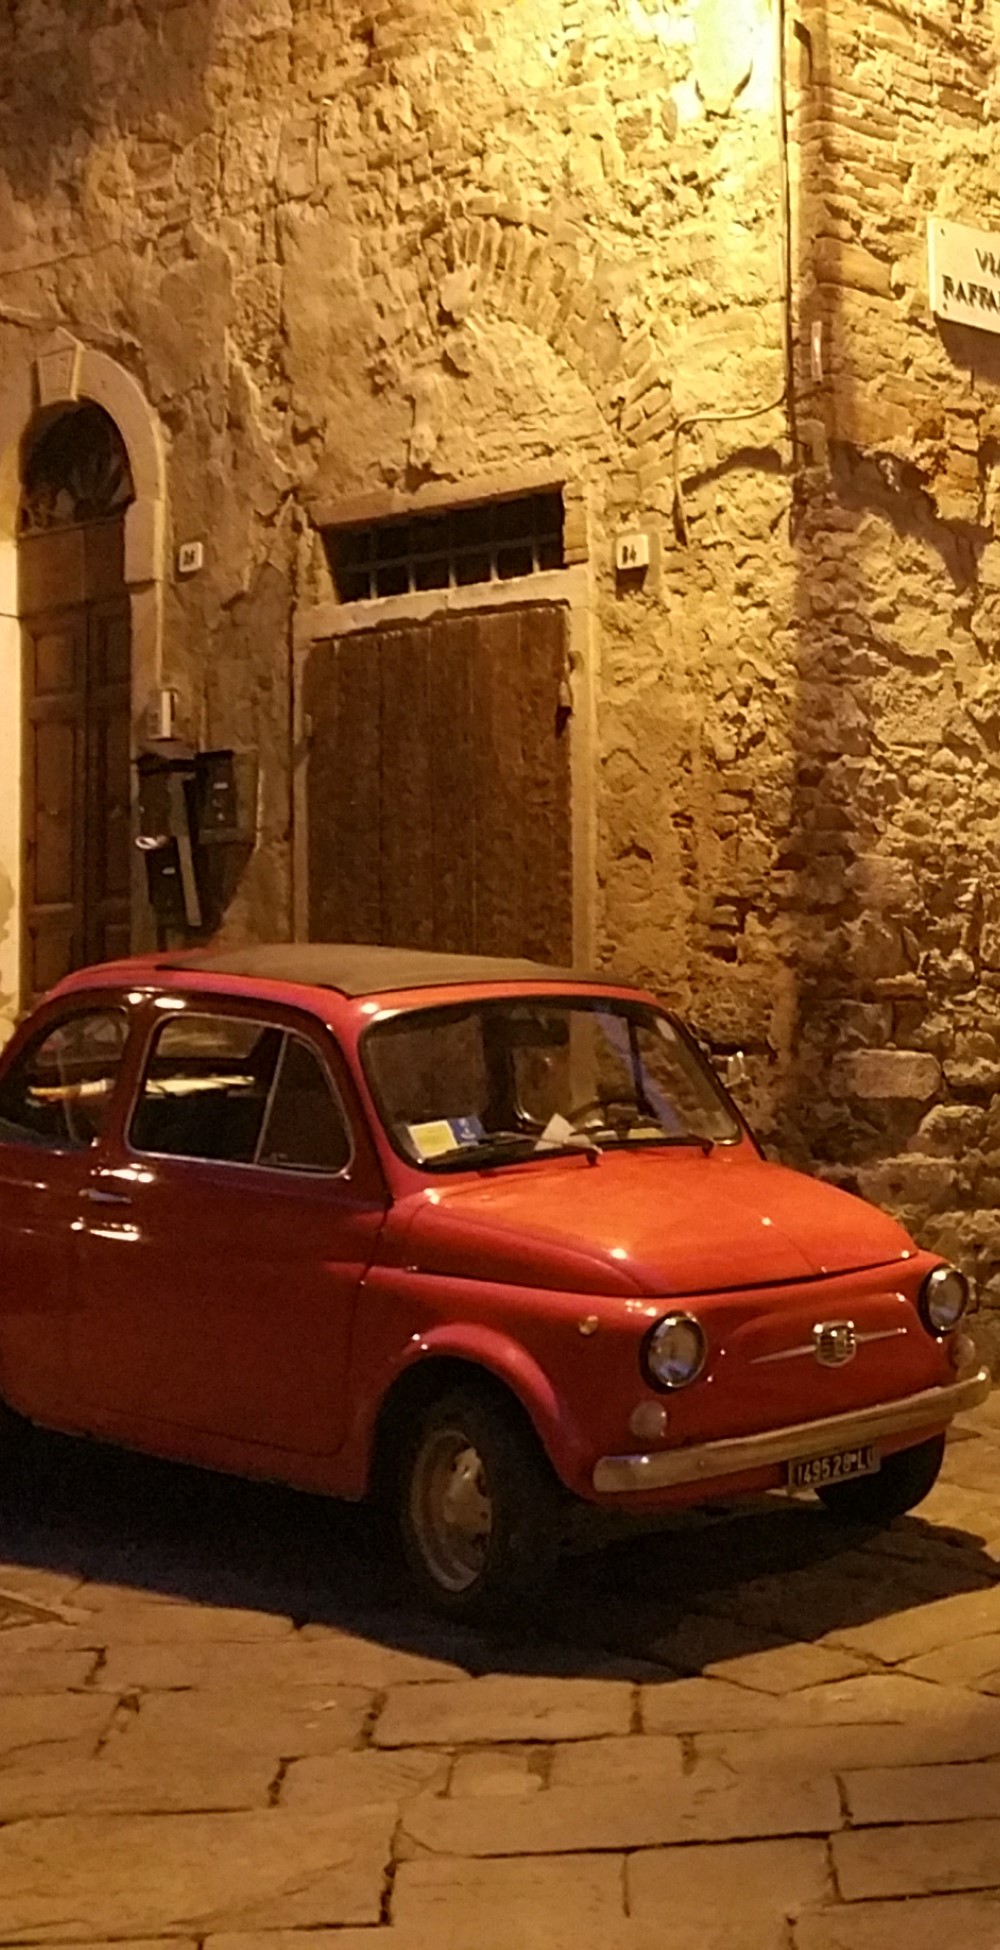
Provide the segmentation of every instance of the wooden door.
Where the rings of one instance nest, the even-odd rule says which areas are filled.
[[[24,710],[23,992],[29,1003],[73,969],[127,952],[130,939],[130,749],[131,745],[130,608],[122,572],[122,523],[116,521],[27,538],[20,547]]]
[[[563,703],[568,665],[567,620],[564,610],[540,605],[446,615],[426,623],[359,634],[315,646],[306,669],[304,707],[311,727],[308,787],[310,938],[429,947],[447,951],[568,960],[573,950],[569,752]]]

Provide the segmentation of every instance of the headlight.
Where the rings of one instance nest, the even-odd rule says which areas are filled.
[[[951,1332],[962,1318],[968,1305],[969,1287],[965,1276],[956,1269],[948,1266],[938,1266],[925,1278],[920,1291],[919,1304],[922,1319],[930,1332],[939,1336]]]
[[[660,1320],[649,1333],[644,1344],[643,1363],[647,1380],[657,1389],[672,1390],[682,1388],[695,1380],[704,1367],[707,1355],[707,1341],[700,1323],[692,1316],[685,1314],[671,1314]]]

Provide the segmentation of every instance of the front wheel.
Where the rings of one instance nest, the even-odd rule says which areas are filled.
[[[19,1493],[21,1484],[20,1473],[24,1464],[29,1426],[21,1417],[7,1407],[0,1397],[0,1505],[9,1501]]]
[[[880,1469],[873,1475],[823,1487],[817,1493],[822,1503],[839,1521],[882,1526],[919,1505],[934,1487],[944,1458],[945,1438],[943,1434],[917,1445],[898,1451],[883,1459]]]
[[[453,1618],[480,1619],[510,1609],[538,1587],[553,1567],[559,1542],[560,1500],[558,1487],[534,1434],[515,1405],[508,1406],[482,1389],[460,1388],[430,1405],[405,1448],[397,1486],[399,1527],[409,1571],[423,1598]]]

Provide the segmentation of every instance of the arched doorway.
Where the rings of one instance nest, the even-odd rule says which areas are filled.
[[[131,605],[125,570],[125,520],[136,495],[126,447],[111,417],[93,401],[81,401],[36,419],[22,444],[18,571],[22,650],[23,795],[22,802],[22,997],[26,1004],[76,967],[128,952],[130,944],[131,658]]]

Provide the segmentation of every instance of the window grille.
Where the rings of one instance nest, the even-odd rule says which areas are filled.
[[[21,533],[34,534],[122,515],[134,499],[134,488],[124,442],[111,418],[97,404],[87,403],[72,407],[44,425],[29,448],[24,473],[20,513]]]
[[[433,513],[389,518],[362,526],[326,528],[322,533],[339,600],[345,602],[505,580],[564,567],[562,493],[555,490]]]

